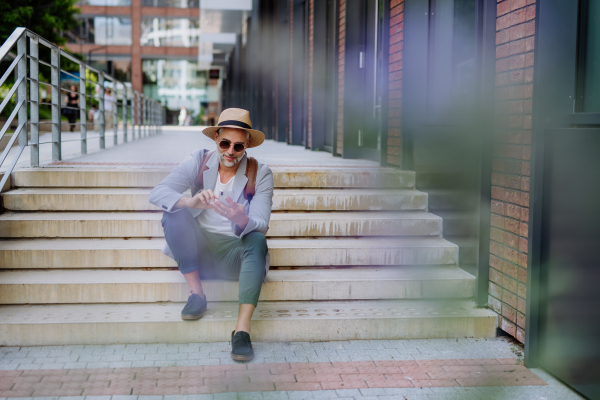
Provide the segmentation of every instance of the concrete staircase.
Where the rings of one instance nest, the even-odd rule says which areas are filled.
[[[442,238],[442,219],[428,212],[428,194],[415,190],[414,172],[375,168],[273,168],[276,191],[268,238],[272,267],[253,321],[254,341],[297,341],[459,337],[495,337],[496,315],[487,309],[476,308],[472,299],[476,279],[458,267],[458,247]],[[209,309],[200,321],[181,321],[180,312],[188,295],[187,287],[174,262],[159,252],[164,242],[159,210],[148,202],[149,190],[170,172],[165,170],[39,168],[17,171],[12,178],[15,189],[2,194],[5,210],[0,219],[0,345],[39,345],[227,341],[236,322],[238,282],[208,280],[203,284],[209,300]]]

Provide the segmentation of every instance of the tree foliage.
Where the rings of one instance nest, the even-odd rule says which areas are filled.
[[[80,11],[74,7],[77,0],[0,0],[0,16],[2,16],[2,24],[0,24],[0,44],[4,42],[18,26],[27,28],[53,43],[60,45],[64,44],[66,40],[60,33],[75,28],[78,24],[76,16]]]

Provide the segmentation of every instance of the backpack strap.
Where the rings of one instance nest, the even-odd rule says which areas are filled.
[[[197,175],[194,182],[194,191],[193,195],[194,195],[203,189],[203,173],[208,169],[207,164],[209,160],[215,151],[213,150],[205,154],[202,161],[201,166]]]
[[[246,172],[245,174],[248,180],[246,185],[244,189],[244,198],[249,202],[251,201],[255,193],[256,180],[258,167],[258,161],[252,157],[247,158]]]

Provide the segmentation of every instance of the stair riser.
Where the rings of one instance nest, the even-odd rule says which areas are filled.
[[[273,321],[257,318],[252,321],[252,340],[256,342],[325,341],[362,340],[386,340],[465,337],[492,338],[496,336],[496,316],[462,317],[421,317],[415,316],[411,318],[376,318],[320,319],[312,320],[292,319]],[[78,345],[161,343],[218,342],[230,340],[230,336],[235,327],[236,315],[228,320],[216,320],[212,321],[205,317],[199,322],[173,321],[167,322],[77,323],[5,324],[0,332],[0,345],[9,346]]]
[[[473,296],[474,279],[438,280],[382,280],[313,282],[308,281],[277,281],[264,283],[261,293],[260,301],[359,300],[438,298],[469,298]],[[183,302],[187,301],[189,294],[188,285],[184,282],[179,283],[100,283],[78,284],[0,284],[0,304],[74,304],[97,303]],[[209,301],[238,301],[239,282],[229,281],[215,281],[205,280],[202,285]]]
[[[450,265],[457,263],[457,247],[397,247],[359,248],[361,242],[357,241],[357,248],[346,249],[340,248],[284,248],[270,247],[271,266],[347,266],[370,265]],[[103,268],[149,268],[176,267],[176,262],[155,249],[76,249],[71,250],[6,250],[0,251],[0,269],[80,269]]]
[[[4,195],[4,207],[9,210],[20,211],[156,211],[162,209],[149,203],[147,194],[29,194],[15,193]],[[427,195],[418,191],[413,194],[403,195],[372,195],[368,194],[354,195],[326,195],[276,194],[273,198],[272,211],[352,211],[375,210],[427,210]]]
[[[351,216],[344,220],[336,219],[322,219],[310,220],[310,214],[306,214],[306,220],[292,220],[280,219],[272,216],[269,226],[268,237],[305,237],[348,236],[437,236],[441,234],[441,220],[433,219],[391,219],[353,220]],[[0,237],[9,238],[95,238],[158,237],[164,237],[163,228],[159,219],[162,214],[158,214],[153,220],[29,220],[6,220],[0,221]]]
[[[23,170],[15,172],[13,183],[15,187],[118,187],[126,188],[139,187],[154,187],[166,177],[172,169],[154,170],[113,170],[109,169],[99,170],[71,170],[62,168],[52,169],[46,168],[42,170]],[[307,169],[301,170],[274,167],[273,172],[274,186],[278,188],[413,188],[415,183],[414,172],[388,170],[340,169],[331,168],[327,171]]]

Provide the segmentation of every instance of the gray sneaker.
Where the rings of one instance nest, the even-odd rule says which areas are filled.
[[[190,295],[186,304],[182,311],[181,316],[183,320],[193,320],[200,319],[202,315],[207,309],[207,301],[205,295],[203,299],[200,295],[194,293]]]

